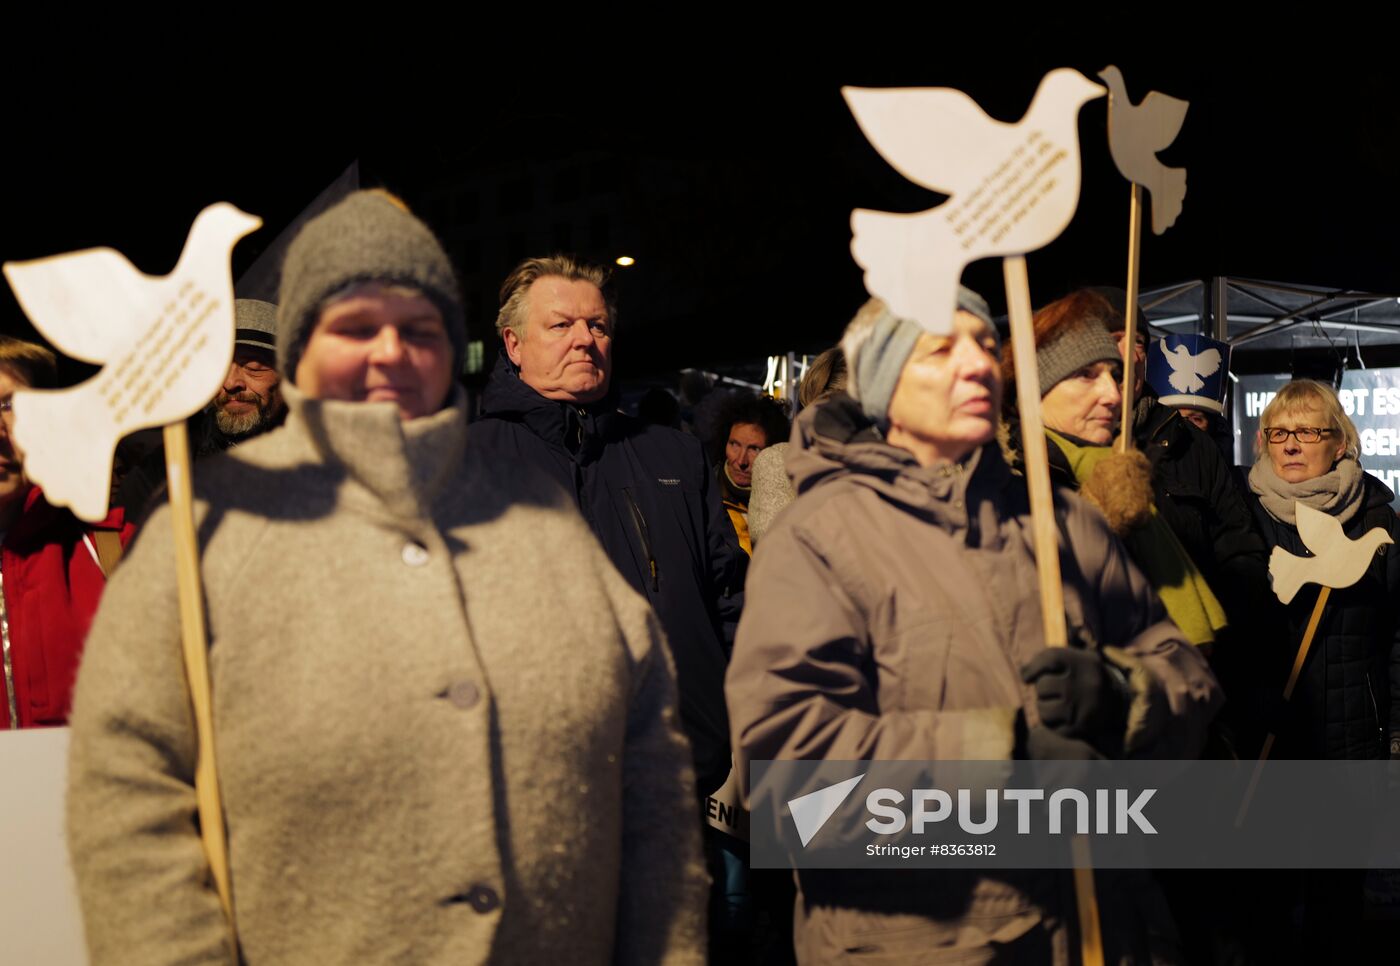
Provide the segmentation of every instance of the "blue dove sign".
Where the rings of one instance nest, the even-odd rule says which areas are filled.
[[[1082,104],[1106,92],[1074,69],[1062,68],[1045,75],[1024,117],[1014,125],[990,118],[967,94],[952,88],[873,89],[846,87],[842,92],[865,137],[894,169],[921,186],[951,196],[945,203],[923,212],[904,214],[859,209],[852,213],[852,255],[863,269],[868,293],[883,300],[895,314],[914,320],[930,332],[945,334],[952,331],[957,286],[965,265],[980,258],[1023,254],[1049,244],[1065,229],[1077,208],[1081,175],[1077,117]]]
[[[176,268],[164,278],[143,275],[113,248],[97,248],[30,261],[6,263],[3,269],[18,301],[37,329],[58,349],[72,357],[104,366],[96,376],[74,387],[56,391],[20,390],[14,394],[15,440],[25,454],[25,472],[43,486],[47,500],[93,522],[106,515],[115,444],[131,431],[178,422],[200,409],[215,395],[232,359],[234,336],[233,292],[228,258],[236,241],[261,225],[261,221],[224,202],[206,208],[195,218]]]
[[[1161,403],[1168,406],[1191,406],[1223,414],[1231,347],[1226,343],[1198,335],[1168,335],[1157,342],[1148,355],[1146,379]]]

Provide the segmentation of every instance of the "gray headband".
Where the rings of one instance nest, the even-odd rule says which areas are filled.
[[[853,379],[862,408],[869,417],[883,426],[887,423],[888,407],[902,370],[924,328],[915,322],[895,316],[886,308],[874,324],[871,332],[859,348],[853,369]],[[987,324],[994,335],[997,331],[986,302],[977,292],[959,285],[957,309],[972,314]]]

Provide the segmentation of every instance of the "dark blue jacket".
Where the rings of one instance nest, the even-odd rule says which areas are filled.
[[[1251,513],[1233,479],[1230,465],[1223,457],[1214,441],[1170,407],[1154,404],[1135,423],[1133,439],[1152,464],[1152,479],[1156,508],[1186,550],[1225,609],[1231,626],[1219,646],[1236,641],[1244,647],[1251,616],[1273,596],[1267,592],[1267,551],[1254,526]]]
[[[723,693],[728,648],[721,631],[720,612],[740,600],[746,564],[698,440],[681,432],[644,423],[616,411],[614,398],[583,407],[544,398],[523,382],[503,353],[485,389],[481,417],[468,433],[468,443],[498,460],[525,460],[548,473],[576,498],[580,510],[617,569],[652,605],[661,620],[676,666],[682,724],[691,741],[699,788],[705,794],[720,786],[730,770],[729,731]]]

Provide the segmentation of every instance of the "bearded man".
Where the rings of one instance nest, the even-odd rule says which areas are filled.
[[[279,390],[281,379],[275,361],[276,306],[270,303],[240,298],[236,303],[236,334],[234,354],[227,376],[212,404],[213,423],[224,445],[213,447],[221,450],[279,425],[287,411]]]
[[[192,456],[196,460],[222,452],[282,424],[287,410],[280,391],[281,375],[276,366],[277,305],[260,300],[236,299],[235,304],[236,328],[234,354],[225,381],[206,409],[187,421]],[[127,520],[141,520],[153,497],[164,485],[166,473],[163,444],[148,448],[137,445],[135,458],[125,457],[126,448],[137,441],[139,434],[129,438],[118,448],[118,465],[131,467],[114,479],[113,504],[125,508]]]

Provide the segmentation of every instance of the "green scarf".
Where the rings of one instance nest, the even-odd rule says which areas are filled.
[[[1190,642],[1198,646],[1213,642],[1217,632],[1228,626],[1225,612],[1194,563],[1169,526],[1158,514],[1154,505],[1147,522],[1129,533],[1124,540],[1130,556],[1147,578],[1160,597],[1169,615]],[[1100,462],[1114,454],[1113,447],[1079,445],[1048,429],[1047,435],[1065,455],[1077,484],[1082,484]]]

